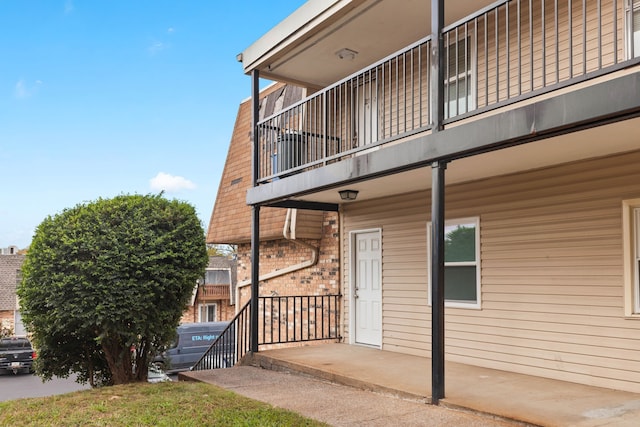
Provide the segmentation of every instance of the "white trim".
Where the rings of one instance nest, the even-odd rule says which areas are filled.
[[[626,59],[634,59],[634,32],[633,30],[634,12],[640,13],[640,2],[636,1],[634,6],[634,0],[625,0],[625,20],[624,18],[625,27],[624,34]],[[640,28],[636,28],[636,32],[640,33]],[[638,46],[636,50],[640,53],[640,46]]]
[[[477,80],[476,53],[473,47],[475,42],[473,34],[469,33],[468,34],[460,33],[456,42],[454,35],[444,42],[450,42],[445,48],[445,62],[442,64],[445,65],[444,89],[445,93],[444,117],[449,118],[472,111],[476,108],[476,90]],[[449,61],[447,60],[450,56],[451,52],[451,47],[458,45],[458,49],[467,47],[469,49],[467,59],[468,70],[460,71],[459,66],[457,75],[450,77],[447,69]],[[449,85],[456,84],[463,77],[465,78],[466,96],[462,97],[460,96],[456,99],[449,99]],[[466,104],[465,111],[459,111],[459,102],[461,98],[466,98]],[[455,114],[449,115],[450,106],[455,102]],[[465,35],[468,41],[466,47],[464,43]]]
[[[630,317],[640,318],[640,273],[638,263],[640,256],[640,199],[622,200],[623,248],[623,267],[624,297],[624,312],[625,316]]]
[[[476,262],[458,262],[454,264],[460,266],[471,265],[476,267],[476,302],[449,301],[445,300],[445,307],[472,309],[482,309],[481,263],[481,259],[480,223],[480,217],[467,217],[465,218],[456,218],[445,221],[445,227],[449,225],[455,225],[475,223],[475,237],[476,243],[475,247],[476,255]],[[428,272],[427,276],[428,280],[428,305],[432,306],[431,291],[431,249],[432,221],[427,222],[427,262]]]
[[[355,340],[356,336],[355,329],[356,322],[355,315],[355,304],[356,302],[354,297],[355,276],[355,271],[354,264],[356,249],[357,249],[354,244],[356,235],[368,233],[378,233],[382,243],[382,227],[378,228],[354,230],[349,232],[349,256],[348,260],[349,266],[348,284],[349,294],[349,344],[359,344]],[[383,318],[382,307],[384,303],[383,300],[380,308],[381,330],[383,327],[384,322]],[[381,259],[379,273],[382,281],[382,247],[380,253]],[[382,340],[380,346],[368,346],[371,347],[382,349],[383,345]]]
[[[206,302],[204,303],[200,303],[197,308],[198,312],[198,322],[216,322],[219,317],[218,308],[218,304],[216,303],[210,303]],[[203,320],[202,316],[202,312],[203,308],[208,307],[210,306],[214,306],[215,310],[214,319],[209,319]]]

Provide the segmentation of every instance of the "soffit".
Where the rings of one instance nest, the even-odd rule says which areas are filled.
[[[243,52],[244,71],[248,73],[257,68],[263,77],[275,80],[292,82],[310,87],[322,88],[342,79],[419,40],[430,34],[430,2],[422,0],[345,0],[328,2],[324,0],[311,0],[279,24]],[[445,14],[445,25],[454,22],[491,3],[487,1],[446,1]],[[354,60],[340,59],[335,54],[343,47],[359,52]]]

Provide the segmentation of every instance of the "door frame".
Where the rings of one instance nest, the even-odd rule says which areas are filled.
[[[356,252],[357,248],[355,244],[357,235],[376,232],[379,236],[382,245],[382,227],[377,228],[363,229],[353,230],[349,232],[349,248],[348,269],[349,273],[348,277],[349,283],[349,344],[356,345],[361,345],[369,347],[382,349],[383,345],[383,338],[381,335],[380,345],[369,345],[356,342],[356,320],[355,311],[356,299],[354,298],[356,281],[355,268]],[[383,322],[382,311],[382,247],[380,253],[380,262],[379,275],[381,282],[381,287],[380,292],[381,300],[379,317],[381,322],[380,329],[382,331]]]

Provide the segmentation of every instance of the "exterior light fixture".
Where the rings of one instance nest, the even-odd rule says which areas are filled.
[[[351,201],[356,200],[358,194],[358,190],[343,190],[339,191],[340,198],[345,201]]]
[[[355,51],[347,48],[343,48],[335,53],[338,58],[342,60],[349,60],[351,61],[355,59],[358,53],[358,52]]]

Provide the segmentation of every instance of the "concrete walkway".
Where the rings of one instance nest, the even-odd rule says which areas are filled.
[[[510,420],[532,425],[593,427],[598,426],[640,426],[640,395],[600,388],[447,362],[445,375],[446,397],[440,403],[443,409],[428,405],[431,385],[430,370],[431,359],[343,344],[326,344],[260,352],[249,362],[257,366],[281,373],[241,367],[224,370],[182,373],[179,378],[210,382],[235,391],[252,392],[253,398],[265,401],[335,425],[505,425],[495,420]],[[338,389],[320,391],[320,384],[329,387],[329,383],[347,385],[346,390],[339,393],[351,393],[338,398],[335,402],[321,402],[321,395],[335,395]],[[360,412],[368,415],[367,419],[345,419],[346,414]],[[294,400],[291,396],[291,390],[303,404],[293,408],[284,405]],[[462,420],[445,420],[445,415],[463,415],[470,418]],[[297,391],[288,385],[302,381]],[[338,417],[329,418],[327,413],[337,413]]]

